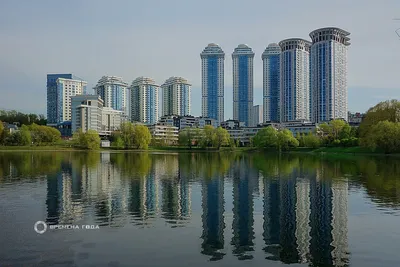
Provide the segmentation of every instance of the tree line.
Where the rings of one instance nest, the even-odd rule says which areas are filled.
[[[38,125],[45,125],[47,124],[47,120],[46,120],[44,115],[42,114],[39,115],[30,113],[31,114],[25,114],[14,110],[10,111],[0,110],[0,121],[5,122],[11,124],[16,124],[19,126],[26,125],[30,125],[34,123]]]
[[[34,123],[30,125],[22,125],[18,130],[11,133],[7,130],[3,123],[0,120],[0,145],[9,146],[26,146],[30,145],[37,146],[53,145],[57,143],[61,140],[61,133],[57,129],[50,127],[42,125],[38,125]]]

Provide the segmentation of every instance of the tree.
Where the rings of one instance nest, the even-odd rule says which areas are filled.
[[[309,132],[308,135],[304,136],[304,143],[303,143],[305,147],[314,148],[318,148],[320,145],[320,139],[316,136]]]
[[[31,134],[28,127],[26,125],[22,125],[22,126],[19,132],[18,132],[20,135],[20,145],[24,146],[31,145],[32,141]]]
[[[278,131],[277,138],[277,147],[279,150],[280,151],[286,151],[290,149],[288,148],[294,147],[298,147],[299,143],[299,141],[295,138],[294,137],[291,131],[287,129],[282,130]]]
[[[214,127],[210,125],[206,125],[203,130],[203,135],[200,143],[202,147],[210,147],[213,145],[213,141],[215,138],[215,136]]]
[[[215,147],[217,147],[217,149],[220,149],[221,146],[229,144],[230,136],[227,130],[222,128],[223,127],[219,127],[214,130],[213,139]]]
[[[149,127],[147,127],[143,125],[136,125],[134,128],[134,139],[133,143],[136,148],[139,149],[148,149],[148,145],[150,144],[152,136],[148,128]]]
[[[339,135],[347,123],[345,121],[338,119],[330,121],[329,126],[331,127],[331,131],[330,131],[332,135],[334,140],[339,139]]]
[[[98,133],[97,132],[93,130],[89,130],[85,133],[80,129],[74,133],[73,138],[73,142],[75,146],[86,149],[92,150],[99,149],[101,140]]]
[[[130,122],[125,122],[121,124],[120,129],[120,136],[123,141],[125,150],[126,149],[132,147],[134,143],[135,135],[135,126]]]
[[[260,148],[271,147],[276,147],[277,141],[277,130],[271,126],[269,126],[267,127],[262,129],[255,135],[253,139],[253,143],[256,147]]]
[[[376,105],[368,110],[364,117],[360,126],[360,138],[365,138],[368,134],[372,127],[382,121],[396,122],[400,122],[400,102],[397,100],[389,100],[387,101],[381,102]]]
[[[186,128],[179,132],[178,142],[180,146],[188,146],[190,150],[191,149],[196,138],[195,134],[196,130],[191,128]]]
[[[398,123],[387,121],[380,121],[375,125],[368,131],[368,135],[365,140],[367,146],[374,150],[378,148],[378,149],[382,149],[385,153],[393,153],[400,152],[400,123]]]
[[[3,135],[5,135],[5,131],[3,122],[1,120],[0,122],[0,145],[3,145],[4,143],[5,136]]]

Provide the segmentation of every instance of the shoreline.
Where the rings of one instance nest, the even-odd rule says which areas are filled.
[[[111,147],[109,148],[101,148],[98,150],[88,150],[79,148],[60,146],[45,146],[41,147],[17,146],[6,146],[4,147],[0,146],[0,152],[33,152],[37,151],[46,152],[64,152],[68,151],[77,152],[101,152],[106,151],[115,153],[126,152],[138,152],[142,153],[145,152],[150,153],[154,152],[189,153],[210,153],[243,152],[253,152],[276,153],[280,153],[274,149],[260,149],[247,147],[235,148],[222,148],[219,150],[215,148],[210,149],[196,148],[189,149],[185,147],[169,147],[161,148],[151,147],[147,150],[139,149],[116,149]],[[282,151],[283,154],[302,154],[327,155],[325,154],[334,155],[352,155],[356,156],[360,155],[367,156],[392,156],[398,157],[400,154],[387,154],[380,152],[374,152],[362,147],[352,147],[348,148],[336,147],[323,147],[315,149],[309,148],[299,148],[287,151]]]

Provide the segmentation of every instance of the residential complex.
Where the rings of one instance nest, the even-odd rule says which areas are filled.
[[[279,45],[275,43],[271,43],[273,44],[269,44],[262,55],[263,65],[263,122],[271,121],[276,122],[280,122],[280,59],[281,49]]]
[[[150,78],[146,77],[139,77],[133,81],[130,88],[131,92],[131,121],[135,122],[139,122],[147,124],[153,124],[158,121],[159,113],[158,105],[159,99],[159,90],[160,86],[156,84],[154,80]]]
[[[185,79],[181,77],[171,77],[166,80],[164,84],[161,86],[162,90],[162,116],[169,115],[174,115],[185,116],[191,114],[191,84]]]
[[[338,28],[322,28],[309,33],[312,40],[311,51],[311,68],[312,120],[315,122],[321,122],[328,121],[332,119],[343,119],[347,120],[348,111],[347,100],[347,47],[350,45],[349,38],[350,33]]]
[[[202,91],[202,116],[215,119],[220,123],[224,120],[224,66],[225,54],[221,48],[217,44],[211,43],[200,54],[202,62],[202,67],[201,74],[202,79],[201,83]]]
[[[283,122],[301,120],[310,120],[310,67],[309,55],[311,42],[301,39],[287,39],[280,42],[279,44],[282,50],[281,57],[281,67],[280,71],[281,75],[280,81],[281,97],[280,101],[281,107],[281,121]]]
[[[121,122],[127,120],[148,125],[174,126],[179,130],[189,127],[203,128],[207,125],[229,129],[234,138],[238,137],[244,143],[250,142],[250,136],[263,126],[288,129],[294,133],[306,133],[317,130],[319,123],[341,118],[356,126],[362,121],[362,114],[349,114],[347,104],[347,50],[350,43],[349,32],[333,27],[317,29],[309,34],[312,42],[298,38],[284,39],[279,44],[271,43],[266,47],[261,57],[263,64],[263,90],[262,105],[254,105],[253,78],[253,63],[255,52],[247,45],[239,44],[232,53],[233,95],[233,120],[224,121],[224,70],[225,54],[221,47],[213,43],[208,44],[201,53],[201,85],[202,93],[201,108],[202,117],[191,116],[191,85],[187,79],[177,76],[170,77],[160,86],[152,78],[140,77],[134,80],[130,86],[118,76],[102,76],[94,88],[95,95],[86,95],[87,82],[71,74],[47,74],[47,115],[48,125],[57,127],[63,135],[71,135],[71,131],[93,129],[105,135],[109,134],[120,126]],[[159,91],[162,88],[161,107],[159,110]]]
[[[99,95],[104,102],[104,106],[107,107],[124,112],[129,117],[128,83],[124,82],[122,78],[114,76],[103,76],[98,82],[94,88],[95,94]]]
[[[246,126],[251,126],[252,120],[253,96],[253,65],[254,53],[251,48],[244,44],[240,44],[234,51],[232,55],[233,67],[233,119],[238,120],[244,122]]]

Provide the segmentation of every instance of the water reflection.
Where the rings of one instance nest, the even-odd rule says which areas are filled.
[[[348,266],[350,259],[348,244],[348,202],[349,186],[364,188],[370,198],[378,204],[400,208],[400,164],[396,159],[378,158],[321,158],[302,155],[241,155],[217,153],[175,154],[119,153],[39,153],[0,153],[0,183],[7,184],[36,179],[46,179],[46,194],[47,222],[51,224],[78,223],[91,215],[100,226],[121,227],[132,224],[138,227],[155,227],[156,222],[161,220],[169,227],[185,227],[195,221],[193,207],[195,198],[192,194],[198,191],[201,211],[200,252],[211,261],[224,260],[227,253],[231,253],[239,260],[251,260],[260,255],[258,251],[262,251],[262,256],[267,260],[287,263],[302,263],[314,266]],[[257,212],[261,214],[263,229],[256,229]],[[257,233],[262,233],[263,244],[256,244]],[[227,231],[232,233],[231,238],[227,239]],[[263,205],[257,210],[258,201]],[[227,188],[233,190],[227,194]],[[232,209],[226,208],[229,203]]]

